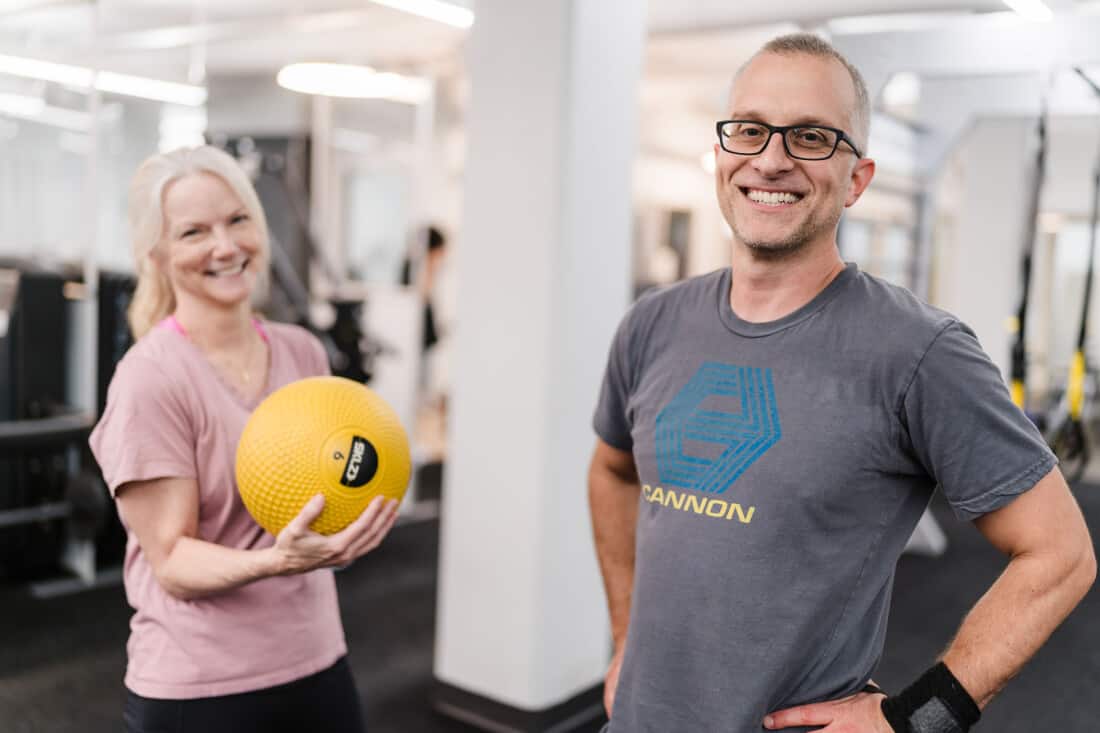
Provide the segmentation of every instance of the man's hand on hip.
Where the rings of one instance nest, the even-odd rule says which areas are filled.
[[[765,717],[764,728],[771,730],[777,730],[794,727],[809,726],[825,726],[819,733],[894,733],[893,729],[886,720],[881,710],[881,703],[885,694],[859,692],[855,695],[834,701],[805,705],[774,712]]]
[[[624,643],[614,655],[609,666],[605,677],[604,704],[607,716],[610,718],[613,707],[623,656],[623,650],[626,648]]]

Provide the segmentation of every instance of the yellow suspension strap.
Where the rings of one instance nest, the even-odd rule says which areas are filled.
[[[1094,168],[1090,228],[1089,248],[1080,325],[1075,353],[1071,363],[1067,385],[1067,396],[1070,415],[1073,420],[1080,421],[1083,412],[1085,385],[1085,380],[1087,372],[1086,349],[1097,240],[1097,232],[1100,216],[1100,150]],[[1076,67],[1075,72],[1100,96],[1100,87],[1095,83],[1080,69]]]
[[[1086,368],[1085,356],[1082,350],[1077,350],[1071,362],[1067,387],[1067,395],[1069,415],[1071,419],[1079,421],[1082,415],[1084,400],[1084,384]]]
[[[1089,436],[1084,423],[1085,388],[1088,371],[1086,347],[1093,280],[1098,221],[1100,217],[1100,150],[1094,167],[1088,260],[1079,331],[1075,351],[1070,365],[1065,396],[1068,415],[1062,424],[1055,426],[1051,434],[1050,444],[1062,464],[1063,472],[1072,482],[1082,477],[1090,454]],[[1074,68],[1078,75],[1100,96],[1100,88],[1080,69]]]

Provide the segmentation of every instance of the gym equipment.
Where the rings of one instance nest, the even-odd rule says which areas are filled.
[[[0,309],[4,314],[0,331],[0,420],[17,420],[49,417],[65,410],[67,333],[71,326],[63,293],[67,279],[63,273],[39,267],[27,262],[15,261],[3,268],[3,293],[0,297]]]
[[[1047,439],[1052,449],[1058,457],[1067,479],[1074,482],[1082,478],[1091,453],[1088,434],[1083,417],[1088,369],[1085,349],[1087,337],[1093,280],[1098,221],[1100,205],[1100,149],[1094,166],[1088,255],[1082,311],[1075,352],[1071,361],[1066,389],[1055,420],[1051,421]],[[1100,87],[1095,83],[1078,67],[1075,71],[1100,97]]]
[[[107,391],[117,365],[134,342],[126,316],[136,285],[136,279],[132,274],[102,270],[98,274],[97,359],[97,414],[102,414],[106,404]]]
[[[1020,301],[1013,322],[1015,337],[1011,353],[1010,387],[1013,402],[1023,410],[1026,410],[1026,387],[1027,371],[1026,328],[1033,258],[1041,193],[1045,171],[1045,162],[1047,147],[1045,99],[1040,101],[1040,113],[1038,118],[1035,167],[1022,247],[1021,276],[1022,289]]]
[[[267,397],[254,411],[243,432],[236,452],[236,479],[243,502],[256,521],[272,535],[278,534],[317,492],[325,494],[325,507],[311,528],[325,535],[338,532],[354,520],[377,494],[400,501],[408,486],[411,469],[411,458],[406,433],[392,408],[365,385],[340,377],[311,377],[288,384]]]
[[[66,565],[64,554],[76,543],[93,541],[104,522],[104,512],[89,511],[95,501],[107,502],[106,488],[84,481],[84,490],[77,490],[82,508],[76,521],[69,488],[82,467],[81,449],[94,422],[93,417],[66,404],[67,331],[71,326],[64,294],[65,274],[16,260],[0,271],[0,478],[0,578],[32,581],[56,572],[59,564]],[[83,576],[88,569],[69,568]]]

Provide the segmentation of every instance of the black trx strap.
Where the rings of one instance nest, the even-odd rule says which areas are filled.
[[[1025,233],[1022,249],[1021,276],[1021,296],[1014,323],[1016,337],[1011,351],[1011,393],[1013,402],[1023,410],[1026,406],[1027,356],[1026,347],[1026,327],[1034,246],[1036,237],[1040,198],[1044,178],[1047,143],[1045,99],[1041,104],[1037,128],[1036,161],[1032,184],[1030,203],[1027,218],[1025,222]]]

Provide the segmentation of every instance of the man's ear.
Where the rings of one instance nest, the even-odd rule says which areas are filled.
[[[875,160],[868,158],[861,158],[856,163],[851,173],[851,185],[845,201],[845,207],[849,207],[856,203],[862,194],[869,185],[874,175],[876,167]]]

